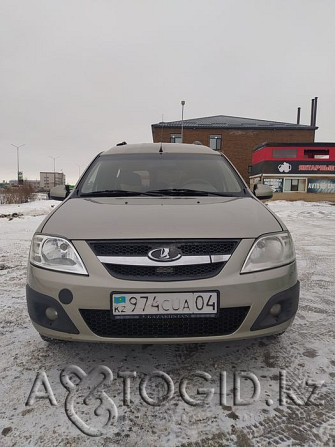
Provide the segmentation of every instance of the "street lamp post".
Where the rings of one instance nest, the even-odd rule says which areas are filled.
[[[12,146],[16,148],[17,152],[17,172],[18,186],[20,183],[20,176],[19,159],[19,151],[20,147],[24,146],[26,144],[22,144],[18,146],[17,145],[11,144]]]
[[[183,119],[184,114],[184,110],[185,102],[184,100],[181,101],[182,111],[182,116],[181,131],[181,143],[183,143],[183,132],[184,128],[183,124],[184,118]]]

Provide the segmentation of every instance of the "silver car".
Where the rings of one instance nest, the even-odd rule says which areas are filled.
[[[289,232],[281,220],[259,200],[272,197],[272,190],[265,185],[257,185],[252,193],[227,158],[222,154],[200,145],[154,143],[117,146],[98,155],[89,166],[72,192],[40,225],[32,240],[28,267],[27,296],[28,310],[33,324],[43,339],[124,343],[160,343],[224,341],[266,336],[283,333],[292,323],[298,306],[299,292],[294,246]]]

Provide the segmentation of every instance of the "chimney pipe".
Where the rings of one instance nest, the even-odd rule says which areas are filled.
[[[314,109],[313,124],[314,128],[316,125],[316,121],[317,111],[317,107],[318,97],[315,97],[314,100]]]
[[[312,99],[311,102],[311,117],[310,126],[313,126],[314,112],[314,107],[315,99]]]
[[[301,107],[298,107],[297,112],[297,123],[299,126],[300,122],[300,119]]]

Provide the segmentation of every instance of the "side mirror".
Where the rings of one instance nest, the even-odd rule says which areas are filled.
[[[263,200],[269,199],[273,197],[273,191],[271,187],[270,186],[259,183],[254,185],[253,193],[258,199]]]
[[[62,201],[66,198],[69,193],[69,186],[67,185],[58,185],[51,189],[49,193],[49,199],[57,200]]]

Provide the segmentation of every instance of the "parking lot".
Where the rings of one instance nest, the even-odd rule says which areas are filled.
[[[301,288],[300,306],[294,323],[283,336],[277,339],[260,339],[230,343],[167,345],[127,345],[62,343],[51,346],[42,341],[30,323],[25,304],[25,273],[30,240],[38,224],[57,202],[37,201],[26,205],[0,205],[0,237],[2,249],[0,253],[1,303],[0,325],[1,337],[1,426],[0,444],[4,446],[116,446],[217,446],[221,445],[258,446],[278,445],[331,446],[335,441],[335,328],[334,321],[335,281],[335,206],[326,202],[300,202],[275,201],[267,203],[283,220],[291,232],[295,242]],[[93,399],[83,406],[79,393],[72,392],[72,415],[65,412],[65,404],[72,391],[63,386],[60,375],[67,367],[70,379],[78,386],[78,379],[72,378],[77,367],[90,376],[89,372],[100,366],[113,374],[112,382],[101,385],[108,397],[105,409],[113,402],[119,416],[106,428],[106,414],[97,415],[93,412],[99,404]],[[26,404],[37,374],[50,385],[47,398],[37,397]],[[75,416],[86,424],[80,426]],[[133,373],[125,380],[126,372]],[[97,377],[92,373],[92,382]],[[41,384],[39,391],[45,391]]]

